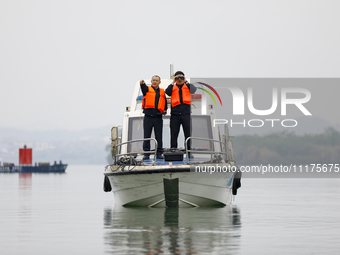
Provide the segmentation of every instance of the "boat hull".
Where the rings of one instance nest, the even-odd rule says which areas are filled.
[[[21,173],[35,173],[33,172],[42,173],[61,173],[65,172],[66,168],[67,168],[67,164],[58,164],[54,165],[38,166],[21,166]]]
[[[112,171],[107,171],[104,173],[109,179],[113,191],[115,204],[119,206],[156,207],[199,207],[224,206],[230,204],[232,195],[231,190],[234,173],[229,172],[211,175],[208,173],[196,173],[190,172],[190,167],[156,167],[158,166],[148,168],[136,166],[133,171],[116,172]]]

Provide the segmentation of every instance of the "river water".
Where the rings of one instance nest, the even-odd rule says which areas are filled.
[[[340,179],[313,178],[305,179],[280,179],[242,178],[242,185],[231,206],[220,208],[186,208],[180,209],[114,208],[112,193],[105,193],[102,188],[104,166],[71,166],[67,167],[66,174],[0,174],[0,254],[159,254],[340,254]]]

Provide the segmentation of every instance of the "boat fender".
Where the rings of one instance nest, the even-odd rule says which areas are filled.
[[[112,189],[109,179],[106,175],[104,178],[104,182],[103,187],[104,192],[110,192]]]
[[[232,193],[233,195],[237,195],[237,189],[241,187],[241,179],[242,173],[238,170],[235,174],[234,176],[232,189]]]

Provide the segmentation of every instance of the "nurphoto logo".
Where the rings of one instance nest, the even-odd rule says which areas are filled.
[[[272,92],[271,105],[269,109],[256,109],[253,102],[253,88],[247,88],[247,104],[245,104],[245,100],[245,96],[241,89],[236,87],[226,87],[231,93],[233,101],[232,106],[233,115],[245,115],[245,105],[248,107],[249,112],[255,115],[260,116],[268,116],[274,113],[279,107],[281,116],[287,116],[287,105],[293,105],[302,112],[305,116],[312,116],[311,112],[303,105],[311,99],[311,92],[304,88],[281,88],[280,91],[277,87],[272,88]],[[246,121],[246,119],[237,122],[232,120],[228,121],[227,119],[214,119],[213,122],[214,127],[219,124],[225,124],[229,123],[231,127],[234,125],[241,125],[245,128],[246,124],[250,127],[260,127],[264,126],[266,122],[271,124],[271,128],[275,126],[276,122],[278,122],[284,127],[294,127],[298,124],[297,120],[293,119],[285,119],[267,118],[265,119],[250,119]],[[290,98],[289,95],[293,93],[303,95],[299,98]],[[280,97],[280,104],[277,102]]]

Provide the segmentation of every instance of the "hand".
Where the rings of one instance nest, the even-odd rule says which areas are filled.
[[[145,84],[145,81],[144,80],[140,80],[140,85]]]
[[[174,78],[171,84],[172,85],[174,85],[176,83],[175,78]]]

